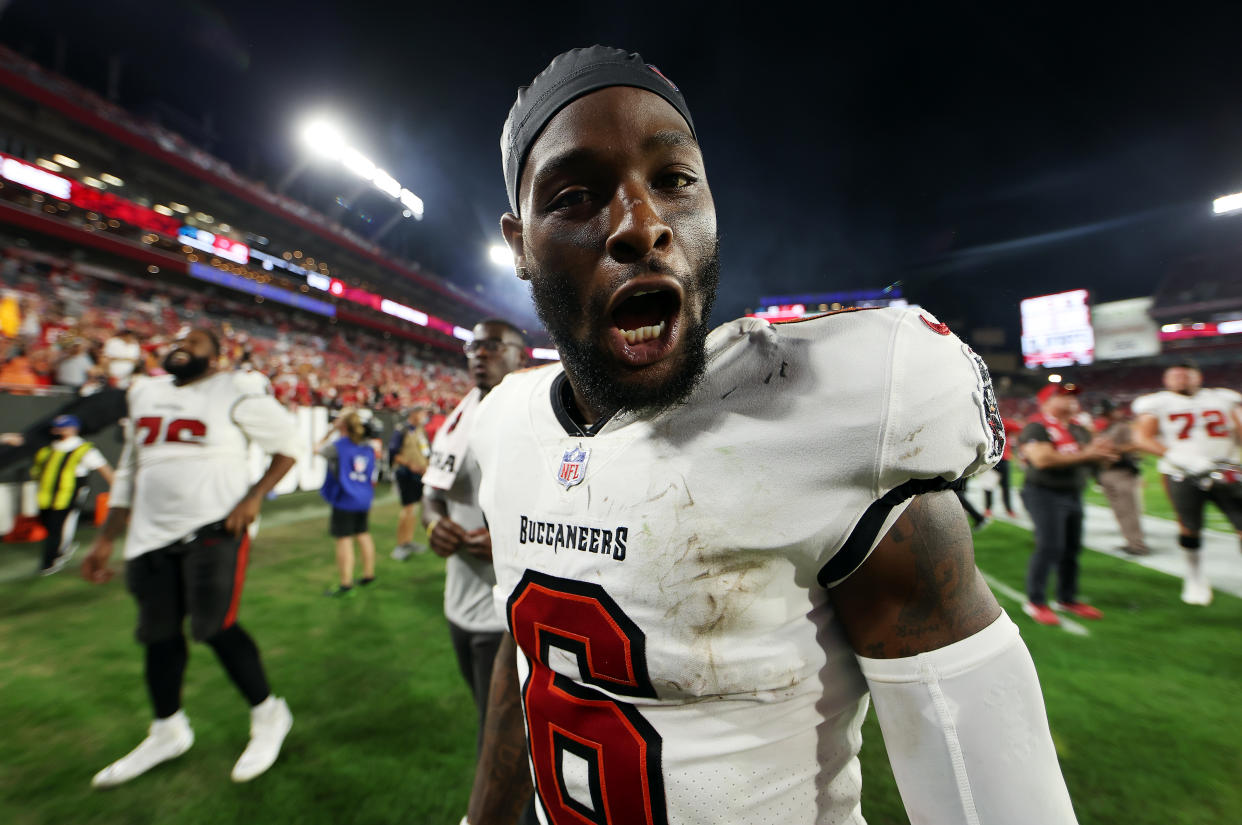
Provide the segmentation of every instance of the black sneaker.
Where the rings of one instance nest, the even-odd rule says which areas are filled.
[[[359,579],[358,584],[364,586],[371,584],[375,581],[375,576],[366,577]]]
[[[354,595],[355,589],[351,586],[338,585],[336,588],[330,588],[324,592],[324,595],[328,597],[350,597]]]

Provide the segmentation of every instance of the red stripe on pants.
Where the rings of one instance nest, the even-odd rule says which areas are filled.
[[[238,550],[234,576],[234,583],[231,601],[221,629],[227,629],[235,623],[243,588],[250,544],[250,535],[245,532]]]

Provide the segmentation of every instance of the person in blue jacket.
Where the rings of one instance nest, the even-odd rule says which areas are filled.
[[[356,538],[361,551],[363,575],[358,584],[368,585],[375,580],[375,546],[367,523],[372,503],[377,470],[375,450],[369,441],[366,424],[358,411],[349,411],[339,416],[333,430],[326,435],[319,447],[319,454],[328,460],[328,469],[320,495],[331,505],[330,531],[335,540],[336,557],[339,576],[339,585],[326,591],[325,595],[336,597],[351,595],[354,591],[354,542]]]

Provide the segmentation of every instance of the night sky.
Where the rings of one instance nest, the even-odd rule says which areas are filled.
[[[357,145],[427,202],[425,222],[406,222],[395,232],[414,258],[465,287],[484,290],[532,324],[525,286],[486,260],[506,202],[500,170],[498,134],[515,92],[562,50],[599,42],[638,51],[682,88],[696,120],[722,229],[722,289],[715,320],[724,321],[757,304],[760,295],[901,285],[929,309],[968,327],[1005,326],[1016,348],[1017,299],[1085,285],[1099,301],[1149,294],[1175,261],[1202,250],[1242,245],[1242,218],[1212,217],[1210,199],[1242,188],[1242,4],[981,4],[950,9],[943,4],[804,4],[783,10],[776,3],[511,5],[350,2],[58,2],[14,0],[0,14],[0,40],[48,66],[56,65],[59,34],[65,74],[103,93],[108,54],[123,57],[119,102],[199,141],[247,174],[276,183],[302,162],[296,127],[313,111],[335,112]],[[289,190],[325,210],[349,188],[345,175],[311,166]],[[367,232],[357,212],[386,207],[360,203],[346,219]]]

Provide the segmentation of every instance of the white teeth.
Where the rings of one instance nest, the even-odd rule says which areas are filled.
[[[628,344],[632,344],[639,343],[644,341],[657,339],[661,336],[666,327],[666,322],[662,321],[657,325],[644,326],[634,330],[620,330]]]

